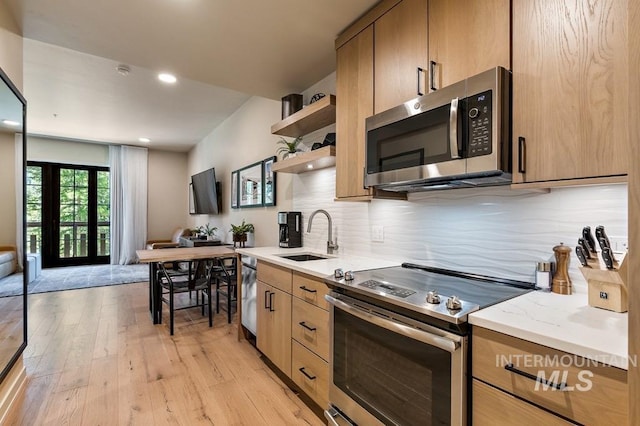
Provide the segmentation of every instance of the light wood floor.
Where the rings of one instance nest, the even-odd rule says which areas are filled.
[[[167,324],[153,326],[148,310],[147,283],[139,283],[33,295],[29,296],[29,342],[23,357],[28,378],[26,388],[9,415],[7,424],[17,425],[320,425],[324,423],[261,361],[257,350],[246,341],[237,342],[237,326],[227,324],[224,311],[214,317],[214,327],[209,329],[207,317],[201,317],[198,310],[179,311],[176,316],[174,337],[169,336]],[[168,322],[168,312],[164,312],[163,321]]]

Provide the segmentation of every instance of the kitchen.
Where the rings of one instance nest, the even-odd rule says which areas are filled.
[[[607,185],[581,186],[570,182],[545,192],[545,184],[521,184],[512,188],[506,187],[413,194],[406,200],[377,199],[377,194],[358,194],[353,197],[376,198],[366,203],[336,202],[336,187],[345,181],[339,178],[345,166],[338,165],[336,170],[331,168],[295,175],[278,173],[278,207],[240,210],[219,218],[221,230],[243,218],[257,225],[253,245],[274,247],[278,244],[277,211],[302,211],[304,229],[311,213],[320,208],[328,210],[333,219],[335,238],[339,246],[338,256],[373,255],[397,263],[410,260],[455,269],[463,268],[469,272],[532,281],[536,262],[553,258],[552,248],[561,242],[573,246],[583,226],[605,225],[612,240],[621,245],[626,241],[635,246],[639,237],[635,228],[638,197],[634,196],[637,180],[633,175],[638,167],[629,167],[630,177],[610,182],[605,177],[593,182]],[[231,118],[192,151],[189,157],[189,169],[192,174],[212,165],[206,158],[216,158],[216,171],[227,177],[231,170],[256,159],[239,160],[227,146],[233,143],[233,151],[249,152],[261,158],[273,155],[275,148],[265,131],[281,119],[279,102],[254,97]],[[304,235],[305,250],[324,254],[326,247],[327,229],[322,217],[316,217],[313,232]],[[316,93],[336,93],[341,100],[337,75],[331,75],[303,93],[306,102]],[[573,256],[569,272],[575,288],[574,296],[556,296],[573,301],[586,294],[586,282],[578,268],[577,259]],[[637,117],[637,82],[629,81],[629,99],[622,102],[625,116]],[[305,145],[319,141],[336,127],[329,126],[305,137]],[[635,294],[630,291],[629,334],[634,335],[636,320],[634,306]],[[629,53],[638,39],[636,26],[628,24]],[[629,364],[630,395],[635,395],[635,366]],[[638,7],[629,2],[629,20],[637,19]],[[638,59],[634,55],[626,66],[629,71],[636,69]],[[638,129],[636,124],[630,130],[630,140],[637,140]],[[629,353],[634,354],[635,339],[629,339]],[[549,169],[576,171],[550,164]],[[637,408],[631,403],[629,409],[631,420]],[[228,153],[228,157],[213,156],[221,150]],[[630,278],[637,266],[630,262]],[[512,31],[524,26],[514,21]],[[616,329],[617,321],[606,324]],[[360,269],[369,269],[371,265],[360,265]],[[322,274],[332,273],[333,265]],[[428,72],[420,78],[425,84]],[[349,264],[343,263],[337,267],[349,268]],[[639,155],[630,155],[633,162]],[[547,313],[535,312],[544,318]],[[633,281],[629,280],[629,287],[634,288]],[[284,263],[293,269],[295,264]],[[225,165],[225,158],[233,160]],[[565,152],[565,163],[570,155]],[[568,131],[577,133],[568,125]]]
[[[302,229],[306,229],[306,220],[316,209],[325,209],[332,215],[334,238],[339,246],[339,255],[356,255],[371,254],[399,264],[407,261],[487,275],[506,277],[531,282],[535,278],[535,262],[552,259],[553,247],[560,244],[575,245],[583,227],[605,225],[613,239],[624,245],[627,233],[627,186],[619,178],[600,178],[587,183],[602,183],[606,185],[577,186],[572,182],[545,184],[523,184],[510,187],[467,189],[410,194],[408,201],[376,199],[368,203],[347,203],[334,201],[339,195],[335,186],[341,170],[339,152],[335,175],[332,168],[291,175],[279,173],[279,187],[291,192],[291,207],[285,205],[277,210],[301,211],[303,219]],[[623,366],[617,360],[626,354],[626,342],[620,343],[626,334],[626,314],[612,314],[607,320],[603,335],[609,338],[598,349],[617,346],[609,355],[614,365]],[[559,309],[574,303],[582,292],[582,299],[575,307],[595,311],[597,315],[609,315],[594,308],[587,308],[586,297],[587,284],[579,269],[577,260],[574,256],[569,269],[576,295],[560,297]],[[313,232],[303,234],[305,250],[324,254],[327,240],[326,222],[315,219]],[[333,76],[302,93],[307,102],[315,92],[336,93],[336,98],[342,100],[339,81],[335,90]],[[278,233],[274,231],[270,241],[256,234],[256,246],[277,246],[273,240]],[[561,174],[567,172],[567,158],[561,158],[558,165],[548,168]],[[313,267],[280,260],[277,264],[289,267],[295,271]],[[550,312],[539,310],[540,318],[533,312],[531,321],[544,323]],[[308,137],[312,142],[321,141],[325,133],[334,130],[330,127]],[[337,124],[340,136],[340,104],[338,99]],[[347,265],[332,260],[331,265],[348,269]],[[536,340],[540,344],[552,346],[547,340]],[[585,422],[564,413],[564,418]],[[265,127],[278,121],[277,116],[272,122],[265,120]],[[378,198],[370,193],[355,196]],[[566,323],[559,322],[556,327],[567,327]],[[271,264],[275,257],[265,257]],[[566,351],[571,345],[560,345]],[[543,188],[553,186],[549,192]],[[337,150],[341,140],[338,135]],[[328,267],[323,273],[332,272]]]

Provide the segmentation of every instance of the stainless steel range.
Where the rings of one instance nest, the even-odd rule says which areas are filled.
[[[331,305],[331,361],[330,406],[325,415],[331,424],[444,425],[465,425],[468,420],[467,400],[469,337],[468,314],[480,309],[525,293],[534,289],[534,284],[405,263],[401,266],[356,272],[337,270],[334,276],[326,278],[325,282],[332,290],[327,299]]]

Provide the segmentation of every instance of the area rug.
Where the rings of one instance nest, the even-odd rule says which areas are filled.
[[[148,281],[149,273],[148,264],[135,264],[133,265],[94,265],[52,268],[42,269],[40,276],[28,284],[28,293],[31,294],[84,288],[105,286]],[[22,277],[19,273],[0,279],[0,297],[13,296],[21,293]]]

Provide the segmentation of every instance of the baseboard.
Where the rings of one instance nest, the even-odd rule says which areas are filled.
[[[11,371],[0,385],[0,425],[4,424],[7,416],[16,398],[24,388],[26,383],[26,373],[22,358],[21,356],[15,364]]]

